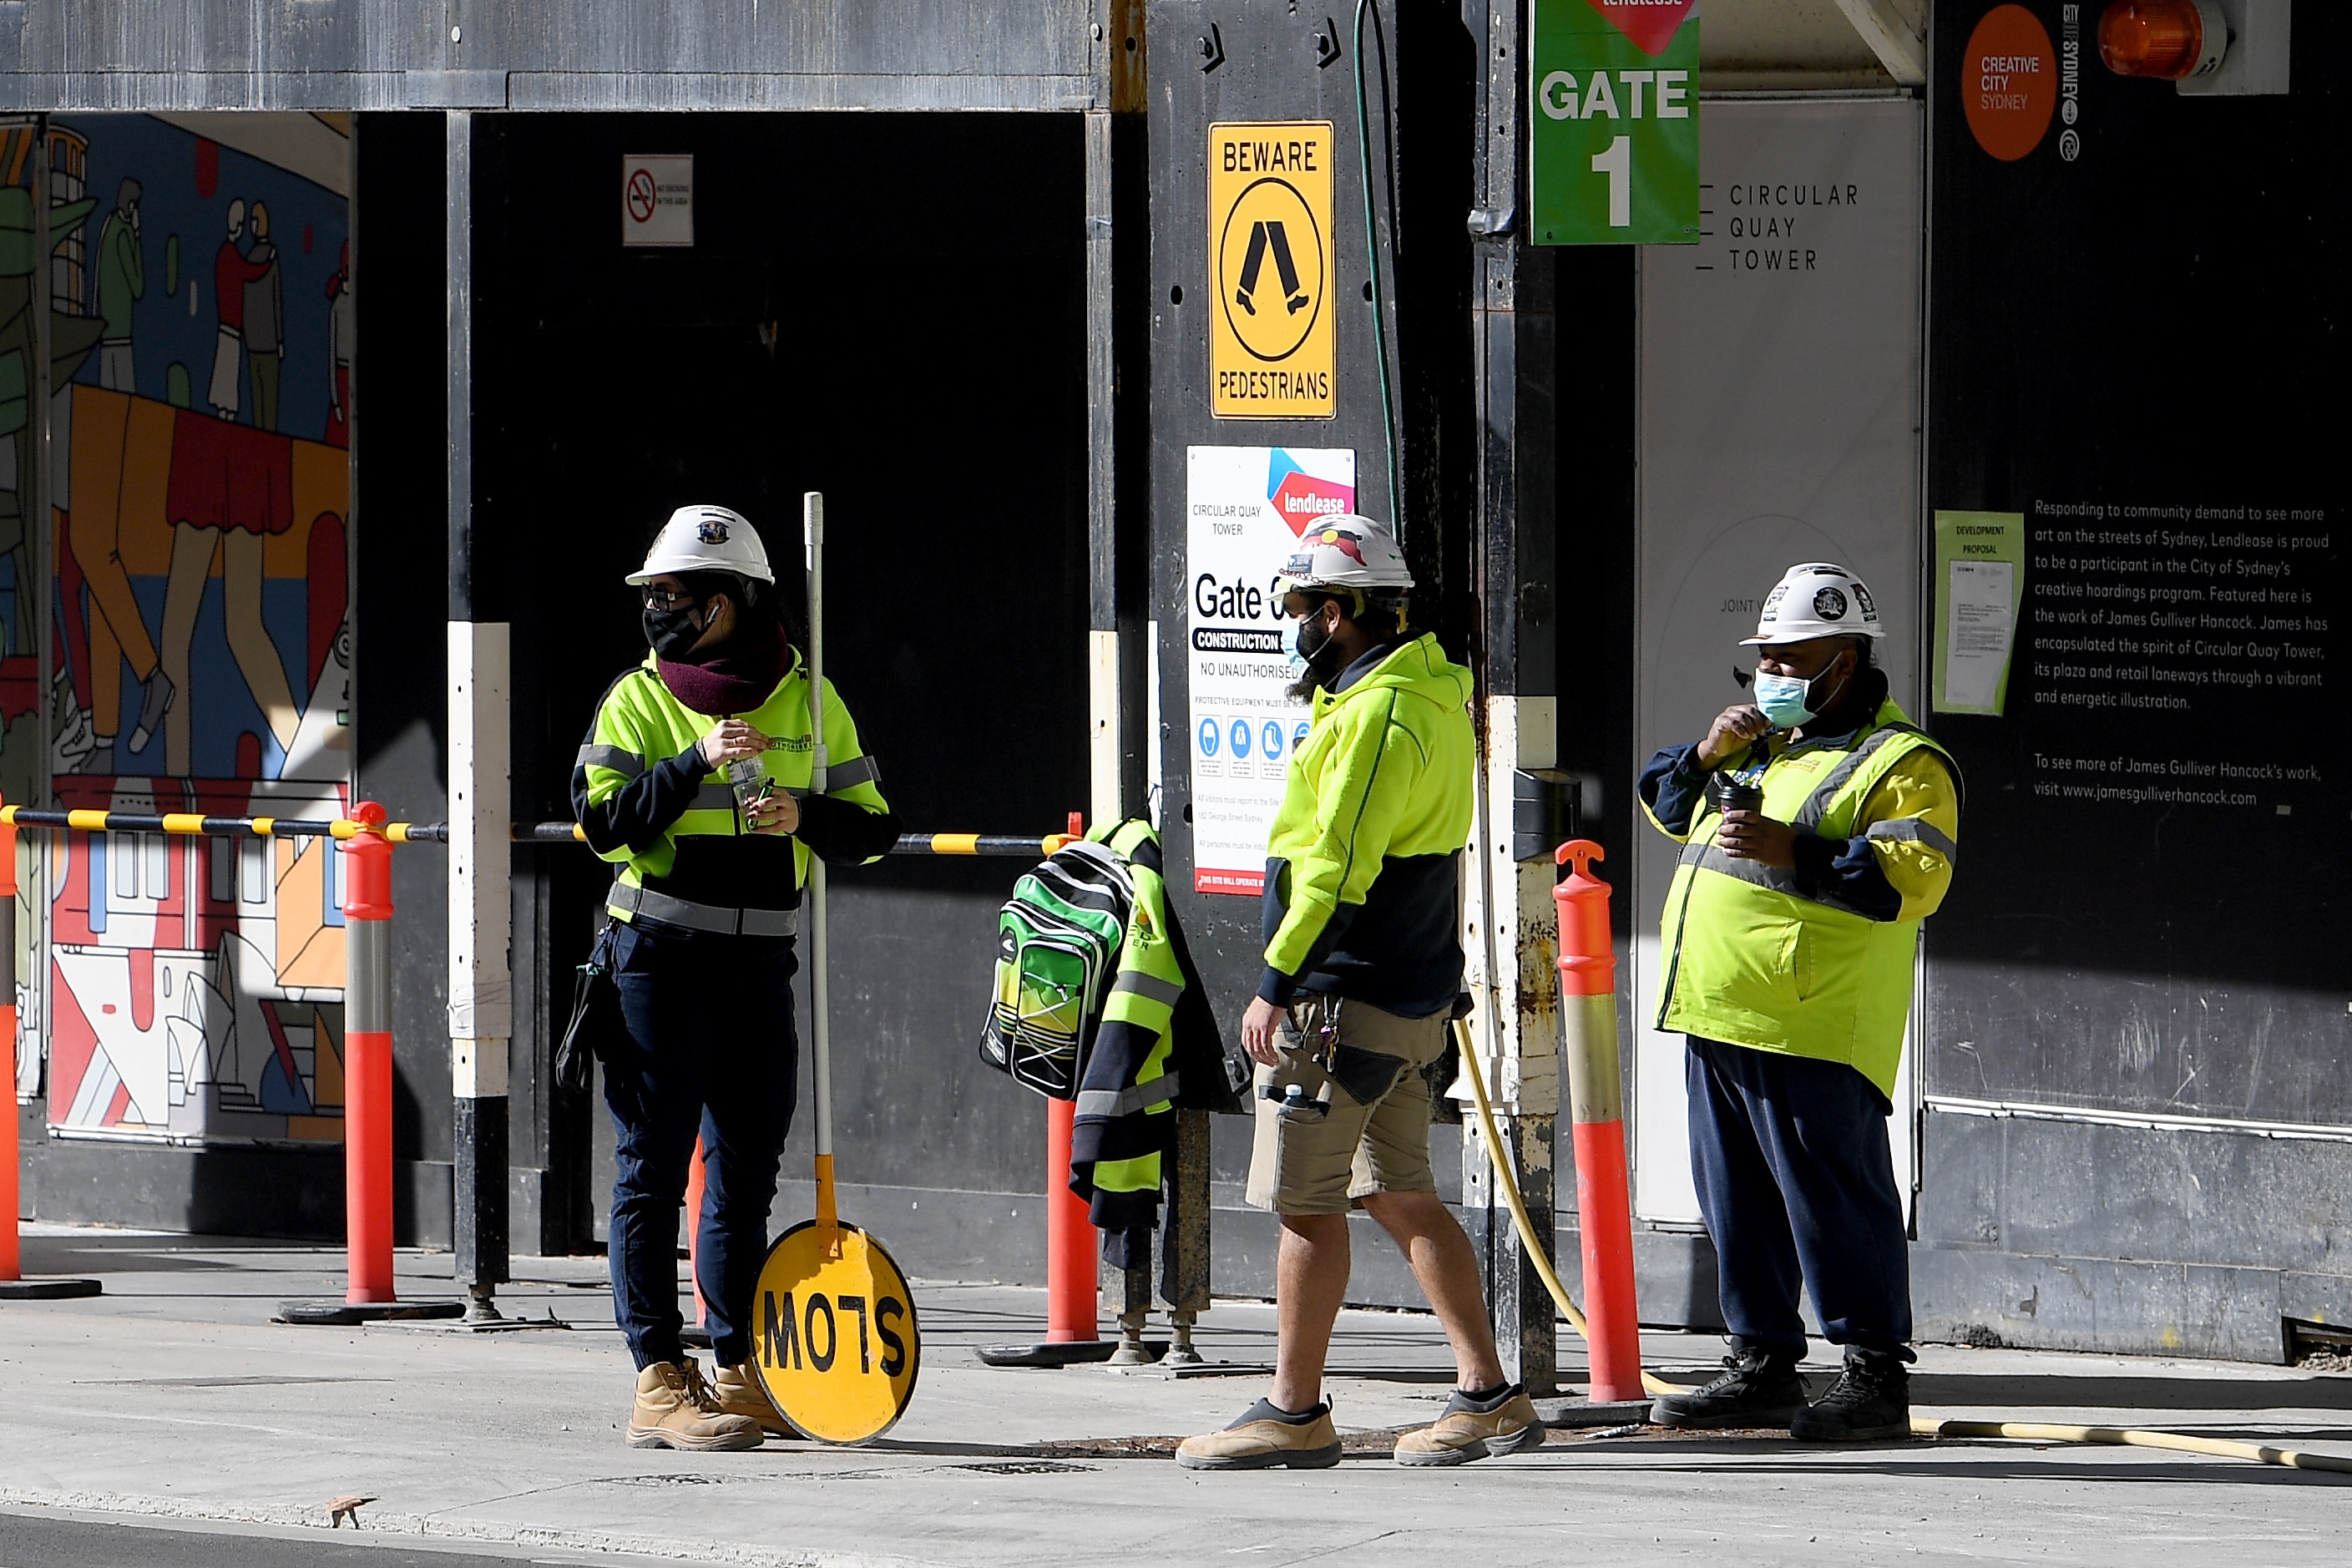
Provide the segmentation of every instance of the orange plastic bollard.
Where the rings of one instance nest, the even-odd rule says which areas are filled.
[[[698,1227],[705,1197],[707,1181],[704,1143],[698,1134],[690,1163],[684,1205],[684,1222],[689,1266],[689,1276],[694,1284],[697,1324],[708,1327],[708,1307],[699,1289],[698,1259]]]
[[[1046,1199],[1048,1240],[1048,1343],[1092,1342],[1097,1339],[1098,1283],[1094,1238],[1087,1205],[1068,1188],[1075,1102],[1047,1100]]]
[[[1050,1100],[1047,1103],[1046,1200],[1048,1237],[1048,1343],[1092,1342],[1097,1340],[1099,1294],[1094,1236],[1087,1206],[1068,1186],[1075,1112],[1074,1102]],[[1067,832],[1072,838],[1083,837],[1086,828],[1084,813],[1073,811],[1067,815]]]
[[[1561,1007],[1565,1026],[1591,1372],[1589,1397],[1596,1403],[1645,1399],[1638,1331],[1614,982],[1615,963],[1610,918],[1610,885],[1590,874],[1590,863],[1604,858],[1601,845],[1579,838],[1559,847],[1556,861],[1572,869],[1554,889],[1559,919]]]
[[[394,846],[381,831],[387,814],[377,802],[358,802],[350,816],[361,827],[343,846],[346,951],[345,1123],[348,1304],[394,1302],[393,1224],[393,1043],[390,1007],[389,922],[394,913],[391,874]]]

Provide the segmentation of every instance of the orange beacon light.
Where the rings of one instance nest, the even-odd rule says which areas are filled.
[[[2230,42],[2227,26],[2219,7],[2209,0],[2116,0],[2103,13],[2098,28],[2098,47],[2103,62],[2115,75],[2177,81],[2207,75],[2221,68]]]

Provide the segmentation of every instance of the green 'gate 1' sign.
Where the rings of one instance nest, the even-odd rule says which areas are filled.
[[[1690,0],[1536,0],[1530,55],[1532,240],[1540,245],[1696,243],[1699,237],[1699,128],[1697,85],[1700,23]]]

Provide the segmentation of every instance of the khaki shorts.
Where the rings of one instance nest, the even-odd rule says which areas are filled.
[[[1432,1097],[1423,1070],[1452,1047],[1447,1015],[1408,1019],[1357,1000],[1339,1000],[1339,1081],[1333,1081],[1301,1042],[1299,1026],[1318,1032],[1326,1002],[1311,997],[1296,1005],[1278,1032],[1279,1067],[1258,1066],[1254,1078],[1255,1138],[1245,1199],[1254,1205],[1286,1215],[1346,1214],[1363,1196],[1379,1193],[1434,1191],[1428,1145]],[[1306,1105],[1293,1110],[1263,1097],[1270,1084],[1280,1096],[1293,1082],[1303,1086]],[[1385,1088],[1379,1087],[1391,1062],[1395,1068]],[[1360,1100],[1347,1083],[1371,1097]],[[1317,1105],[1328,1084],[1328,1105]]]

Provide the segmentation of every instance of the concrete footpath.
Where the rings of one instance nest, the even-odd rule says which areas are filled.
[[[763,1565],[1418,1563],[1466,1549],[1491,1562],[1625,1563],[1705,1559],[1759,1564],[1876,1563],[1904,1558],[2096,1565],[2218,1559],[2275,1565],[2342,1563],[2352,1479],[2134,1449],[1927,1441],[1836,1450],[1760,1436],[1560,1431],[1538,1452],[1448,1470],[1401,1470],[1380,1434],[1433,1419],[1452,1381],[1442,1339],[1426,1315],[1350,1311],[1339,1332],[1330,1396],[1357,1452],[1330,1472],[1202,1476],[1166,1458],[1174,1437],[1222,1425],[1261,1393],[1273,1328],[1267,1305],[1221,1301],[1202,1325],[1213,1375],[989,1370],[974,1348],[1040,1336],[1043,1292],[970,1283],[920,1285],[921,1380],[909,1413],[887,1437],[855,1451],[775,1441],[751,1454],[689,1456],[624,1446],[632,1372],[614,1326],[602,1258],[518,1259],[503,1308],[569,1325],[481,1336],[425,1327],[295,1328],[268,1321],[278,1300],[341,1295],[338,1250],[192,1237],[29,1227],[26,1271],[99,1276],[107,1294],[89,1300],[0,1304],[0,1510],[56,1519],[86,1513],[195,1521],[272,1537],[324,1526],[327,1498],[369,1493],[363,1535],[320,1536],[320,1543],[508,1549],[541,1560],[597,1552]],[[1928,1347],[1914,1381],[1916,1413],[1949,1417],[2103,1423],[2276,1441],[2352,1457],[2352,1377],[2231,1364]],[[1696,1378],[1723,1352],[1717,1339],[1649,1335],[1652,1365]],[[452,1296],[446,1255],[402,1254],[400,1289],[415,1299]],[[1580,1344],[1563,1331],[1563,1357],[1580,1377]]]

